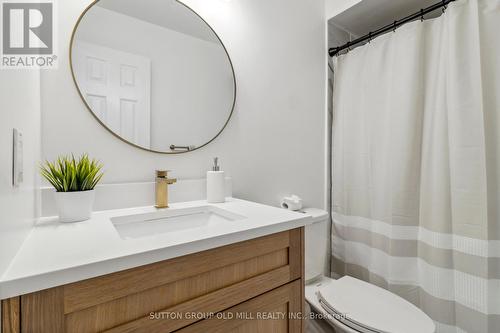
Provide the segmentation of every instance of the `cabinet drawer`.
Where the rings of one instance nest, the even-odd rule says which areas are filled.
[[[303,312],[301,293],[302,285],[300,280],[299,280],[273,290],[215,315],[208,319],[203,320],[178,331],[180,333],[227,333],[231,332],[244,333],[297,333],[302,332],[303,323],[301,317]]]

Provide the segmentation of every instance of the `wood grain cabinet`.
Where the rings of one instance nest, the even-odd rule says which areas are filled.
[[[45,333],[142,332],[147,333],[162,332],[269,332],[304,332],[301,317],[304,305],[303,266],[303,228],[299,228],[172,259],[24,295],[2,301],[2,333]]]

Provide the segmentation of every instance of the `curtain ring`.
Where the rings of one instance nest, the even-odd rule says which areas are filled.
[[[369,35],[369,43],[371,43],[372,39],[372,33],[370,30]]]
[[[443,6],[442,10],[443,14],[445,13],[447,8],[446,1],[444,0],[442,0],[442,6]]]
[[[422,9],[420,10],[421,14],[421,22],[425,21],[424,20],[424,9]]]
[[[397,21],[394,21],[393,28],[393,32],[396,32],[397,26]]]

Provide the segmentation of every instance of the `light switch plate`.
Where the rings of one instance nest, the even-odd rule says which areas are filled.
[[[23,166],[23,136],[21,132],[16,129],[13,129],[13,175],[12,182],[14,187],[18,187],[23,181],[23,175],[24,171]]]

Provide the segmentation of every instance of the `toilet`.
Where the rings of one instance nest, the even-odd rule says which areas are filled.
[[[305,272],[306,280],[305,295],[308,305],[311,310],[308,316],[307,332],[325,332],[324,327],[332,327],[338,333],[435,333],[435,323],[421,310],[411,303],[389,291],[366,282],[349,276],[345,276],[336,280],[325,276],[328,269],[328,249],[329,245],[328,214],[324,211],[317,209],[306,209],[305,212],[313,218],[314,223],[306,227],[305,236]]]

